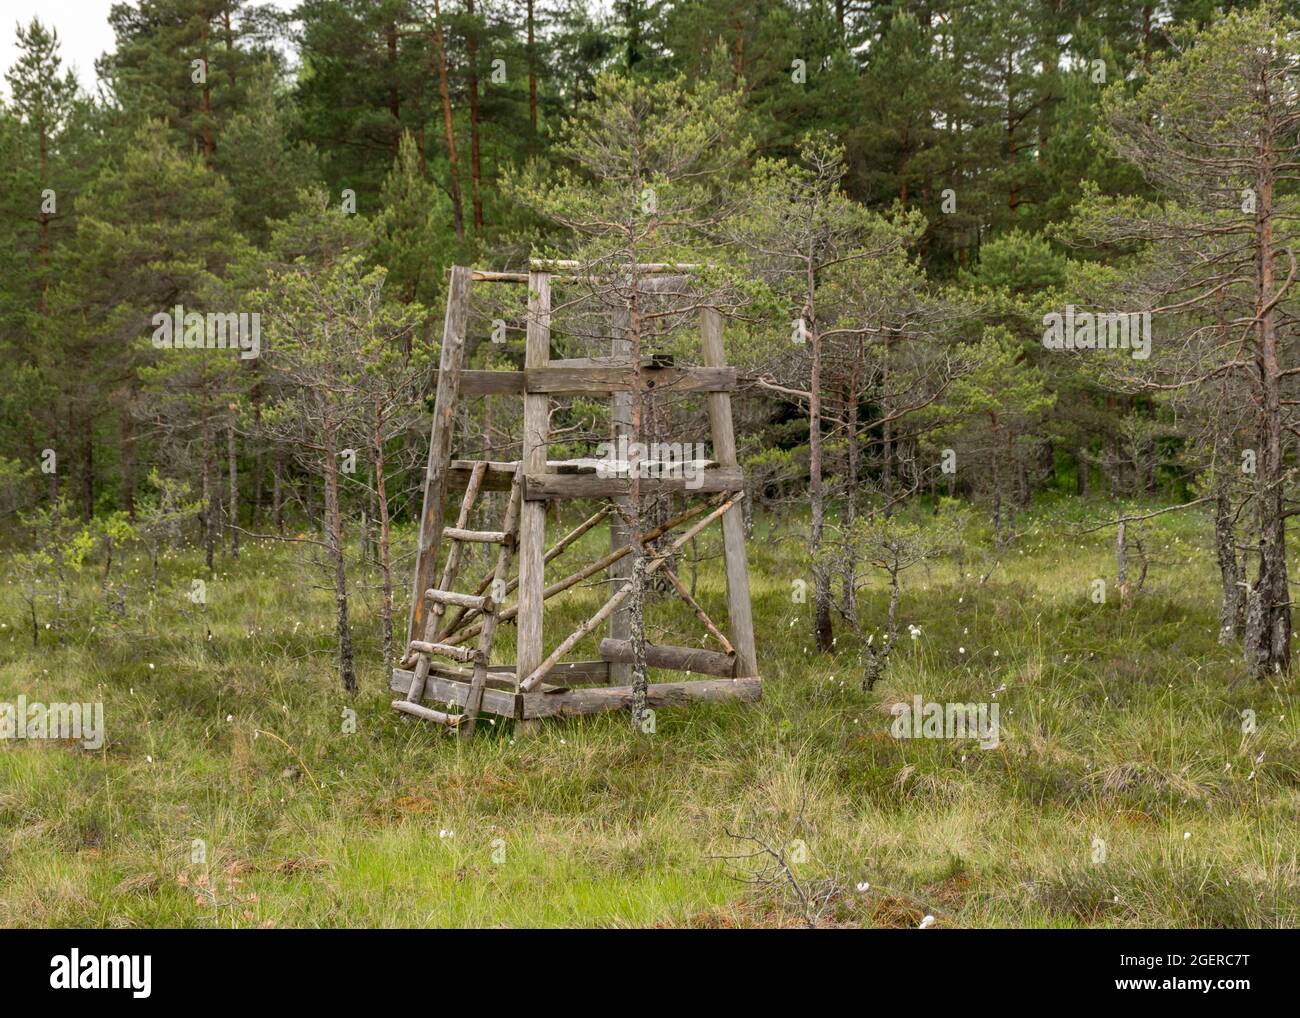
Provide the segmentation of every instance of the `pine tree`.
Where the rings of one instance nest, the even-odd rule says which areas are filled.
[[[1144,387],[1156,391],[1197,391],[1207,399],[1249,395],[1258,465],[1254,496],[1258,567],[1248,590],[1245,660],[1252,676],[1290,670],[1292,618],[1286,551],[1288,449],[1294,429],[1291,357],[1287,342],[1294,325],[1288,233],[1296,209],[1289,182],[1300,156],[1300,109],[1293,86],[1295,62],[1300,55],[1300,24],[1273,5],[1264,5],[1249,11],[1234,11],[1198,34],[1186,27],[1175,33],[1176,55],[1153,63],[1151,72],[1132,95],[1118,82],[1106,91],[1103,106],[1106,139],[1115,153],[1139,168],[1158,197],[1153,201],[1089,193],[1078,211],[1074,232],[1115,250],[1142,250],[1148,257],[1141,285],[1153,306],[1196,318],[1186,340],[1151,360]],[[1239,384],[1220,387],[1225,378]]]
[[[118,103],[134,121],[162,119],[185,145],[194,147],[211,167],[230,118],[246,108],[250,85],[259,65],[281,60],[277,49],[263,36],[246,0],[136,0],[138,7],[123,2],[114,5],[108,18],[116,36],[116,49],[101,60],[97,68]]]
[[[827,295],[844,290],[843,274],[860,271],[871,262],[916,242],[924,221],[916,214],[887,219],[870,212],[847,197],[839,184],[844,174],[843,150],[824,137],[807,138],[798,164],[770,160],[760,161],[747,188],[745,206],[727,223],[726,236],[749,255],[754,271],[769,281],[781,298],[788,328],[778,333],[804,353],[790,367],[792,375],[775,387],[807,408],[809,463],[810,546],[815,586],[813,636],[820,651],[830,651],[833,641],[830,576],[820,563],[828,509],[824,482],[823,403],[825,395],[825,334],[832,329],[838,313]]]
[[[413,136],[408,133],[402,139],[398,156],[380,192],[380,211],[375,223],[374,259],[389,270],[388,285],[405,299],[431,306],[436,302],[455,246],[451,229],[450,201],[427,181],[421,170],[419,156]]]

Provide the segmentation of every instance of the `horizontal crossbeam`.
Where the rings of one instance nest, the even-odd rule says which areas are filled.
[[[632,491],[632,478],[624,476],[603,477],[596,473],[584,474],[543,473],[525,475],[524,498],[531,501],[558,498],[627,498]],[[645,495],[664,493],[708,494],[737,491],[743,488],[743,473],[737,468],[722,468],[684,471],[675,469],[669,470],[666,463],[663,472],[673,476],[643,476],[638,479],[638,489]]]
[[[647,643],[645,645],[645,658],[647,666],[657,668],[725,677],[734,676],[735,656],[697,648]],[[606,638],[600,642],[600,654],[603,659],[612,663],[634,664],[635,659],[634,646],[632,640],[619,640]]]
[[[525,694],[521,696],[523,719],[587,715],[605,711],[632,708],[636,693],[631,685],[564,690],[560,692]],[[745,677],[686,681],[674,683],[648,684],[646,691],[646,703],[651,709],[689,703],[754,702],[761,700],[762,684],[759,677]]]
[[[636,385],[636,373],[630,366],[594,365],[590,366],[533,368],[522,371],[487,370],[462,370],[459,374],[459,393],[463,396],[544,394],[555,396],[590,396],[633,390]],[[680,393],[732,392],[737,388],[738,378],[735,367],[686,367],[649,365],[639,372],[646,391]]]

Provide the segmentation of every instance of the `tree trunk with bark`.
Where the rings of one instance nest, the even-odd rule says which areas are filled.
[[[458,242],[464,243],[465,238],[463,203],[459,172],[459,162],[456,145],[448,76],[446,55],[439,0],[434,0],[434,33],[436,65],[450,169],[450,182],[455,228]]]
[[[538,98],[535,40],[535,8],[534,0],[527,0],[527,50],[530,128],[533,142],[535,143],[538,129]]]
[[[326,544],[333,568],[336,609],[336,632],[338,643],[338,659],[340,676],[344,689],[350,693],[357,690],[355,674],[354,655],[349,622],[349,606],[339,489],[339,475],[337,435],[332,425],[325,428],[324,471],[324,508]]]
[[[238,559],[240,551],[239,517],[238,512],[238,480],[237,447],[235,421],[233,413],[227,425],[227,452],[229,481],[228,504],[228,524],[230,533],[231,553],[234,558]]]
[[[1217,559],[1220,572],[1222,594],[1218,643],[1227,644],[1244,635],[1245,621],[1245,599],[1242,583],[1243,575],[1237,555],[1231,503],[1225,482],[1220,481],[1217,486],[1215,506],[1215,539]]]
[[[478,38],[474,0],[466,0],[466,10],[469,20],[467,44],[471,150],[470,155],[471,188],[473,217],[476,236],[481,236],[483,228],[483,210],[481,196],[481,173],[477,60]]]
[[[822,353],[819,324],[811,311],[815,286],[810,273],[806,317],[807,338],[812,358],[809,388],[809,427],[810,481],[809,496],[811,517],[810,548],[814,578],[814,614],[813,635],[819,652],[830,652],[833,646],[833,634],[831,610],[831,577],[820,559],[824,539],[825,517],[825,495],[822,475],[823,461],[821,418]]]
[[[202,473],[201,478],[202,490],[205,562],[207,568],[210,573],[214,567],[217,515],[218,511],[213,482],[213,443],[210,418],[205,415],[202,428]]]
[[[1260,565],[1254,592],[1258,598],[1259,626],[1255,646],[1246,646],[1245,658],[1255,678],[1270,672],[1289,672],[1292,626],[1285,534],[1284,485],[1286,468],[1283,457],[1282,382],[1283,375],[1276,326],[1273,221],[1274,210],[1273,137],[1269,128],[1261,139],[1261,171],[1257,186],[1256,248],[1257,252],[1256,321],[1259,340],[1257,366],[1260,401],[1258,515],[1260,539]]]
[[[386,489],[385,464],[382,439],[377,433],[376,444],[376,479],[377,505],[379,516],[379,562],[381,573],[382,596],[381,617],[385,675],[390,675],[394,667],[393,594],[390,547],[390,520]],[[376,413],[378,418],[380,413],[377,406]]]

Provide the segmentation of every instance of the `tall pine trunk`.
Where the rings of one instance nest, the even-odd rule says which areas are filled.
[[[535,21],[534,0],[527,0],[527,47],[529,94],[529,108],[531,135],[531,140],[535,145],[538,125],[538,99],[535,42]]]
[[[481,195],[481,176],[478,85],[477,64],[478,35],[473,0],[466,0],[466,9],[469,20],[467,45],[470,122],[470,168],[473,218],[476,236],[481,236],[483,228],[483,213]]]
[[[1256,314],[1258,345],[1256,358],[1260,396],[1258,516],[1260,540],[1259,572],[1253,591],[1256,628],[1247,634],[1245,659],[1252,675],[1262,677],[1269,672],[1289,672],[1292,628],[1285,534],[1282,392],[1283,367],[1280,362],[1275,312],[1275,278],[1273,226],[1274,182],[1274,141],[1270,123],[1260,140],[1261,155],[1256,218]]]
[[[465,237],[463,202],[460,181],[458,155],[456,145],[448,79],[446,55],[439,0],[434,0],[435,21],[434,26],[435,56],[450,169],[450,185],[456,235],[459,242],[464,243]]]

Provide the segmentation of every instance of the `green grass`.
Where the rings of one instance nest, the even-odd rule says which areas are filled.
[[[914,926],[927,913],[946,926],[1296,926],[1300,921],[1296,818],[1300,813],[1300,733],[1293,682],[1243,680],[1238,649],[1216,646],[1216,585],[1205,519],[1184,513],[1145,526],[1153,565],[1145,590],[1128,611],[1118,607],[1110,532],[1074,537],[1069,528],[1087,510],[1047,508],[1022,522],[1022,538],[980,585],[993,560],[984,535],[971,542],[964,577],[947,561],[910,573],[900,616],[923,633],[904,642],[874,693],[860,690],[857,648],[842,632],[834,655],[815,654],[808,636],[811,605],[791,603],[792,580],[810,577],[801,529],[763,519],[748,547],[764,694],[762,703],[660,710],[654,735],[632,733],[625,713],[546,723],[538,735],[516,738],[505,721],[459,741],[393,713],[380,662],[374,589],[359,590],[353,606],[362,692],[353,700],[342,692],[334,665],[332,603],[324,574],[290,546],[263,542],[218,563],[204,615],[185,598],[202,562],[193,548],[167,556],[160,594],[150,603],[142,556],[126,560],[127,617],[101,610],[97,568],[86,569],[63,631],[43,630],[35,651],[16,589],[0,586],[0,700],[103,701],[109,742],[96,753],[65,742],[0,742],[0,923],[7,926],[800,925],[803,916],[789,887],[744,881],[754,864],[727,858],[753,849],[728,833],[755,833],[774,846],[807,845],[793,873],[804,886],[836,886],[822,924]],[[970,741],[892,739],[888,706],[899,700],[988,701],[997,693],[1002,744],[986,752]],[[598,604],[600,590],[587,586],[557,603],[546,628],[552,646]],[[725,602],[716,545],[702,538],[699,589],[705,608],[721,619]],[[673,625],[683,643],[700,631],[685,611],[664,601],[650,612],[652,627]],[[596,533],[554,565],[557,576],[598,546]],[[1105,606],[1088,600],[1088,583],[1104,576],[1113,591]],[[1258,732],[1242,735],[1242,710],[1256,711]],[[343,734],[342,712],[356,709],[357,733]],[[499,654],[509,661],[514,628],[504,629]],[[1092,863],[1094,838],[1106,841],[1106,862]],[[191,862],[193,840],[206,843],[206,863]],[[870,594],[880,615],[886,598],[878,583]]]

